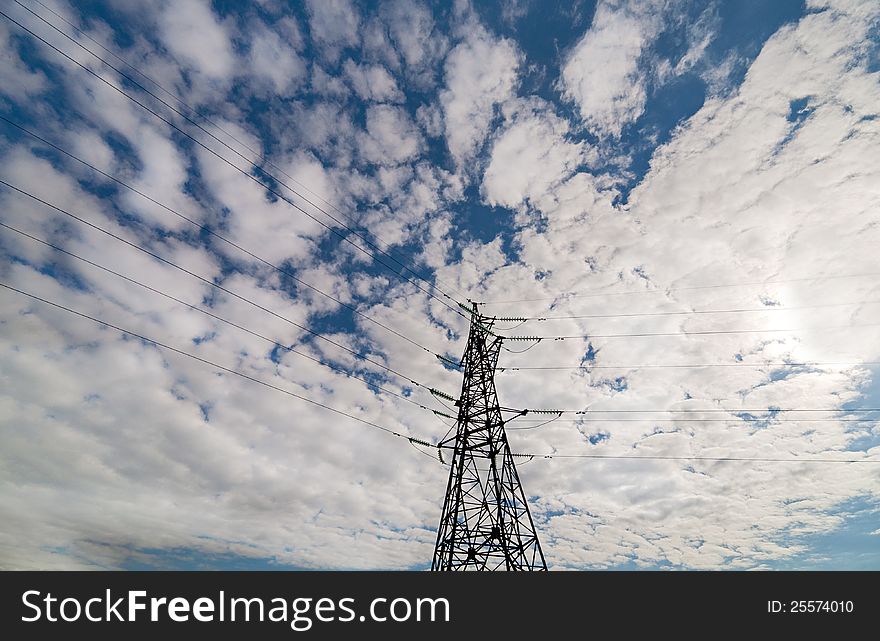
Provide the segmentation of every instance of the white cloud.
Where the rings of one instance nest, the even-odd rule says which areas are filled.
[[[447,45],[447,38],[435,30],[434,20],[424,3],[410,0],[394,0],[383,7],[390,34],[408,67],[417,73],[427,68],[441,56]]]
[[[362,99],[377,102],[399,102],[403,101],[403,95],[399,90],[394,79],[385,68],[379,65],[360,65],[349,59],[343,64],[343,69],[356,94]]]
[[[253,76],[267,81],[274,92],[278,94],[287,95],[295,91],[306,78],[308,69],[306,64],[296,51],[294,44],[299,40],[299,31],[295,22],[289,18],[285,18],[274,27],[277,31],[262,25],[253,30],[249,57]]]
[[[14,49],[9,28],[5,20],[0,26],[0,93],[10,99],[20,101],[40,92],[47,88],[47,80],[43,71],[34,71],[27,68]]]
[[[103,171],[108,172],[112,172],[115,159],[114,152],[98,133],[92,129],[83,131],[71,132],[69,137],[74,153],[85,160]]]
[[[454,47],[446,59],[445,68],[446,88],[440,93],[440,101],[444,112],[447,146],[457,164],[461,166],[471,159],[488,134],[493,115],[493,107],[513,96],[517,80],[517,71],[520,61],[520,55],[511,40],[494,38],[477,24],[470,29],[464,41]]]
[[[170,139],[148,126],[143,126],[139,130],[131,132],[133,145],[141,165],[140,169],[131,181],[135,187],[148,194],[164,194],[164,201],[178,211],[191,218],[200,219],[200,208],[196,202],[183,191],[187,178],[188,159],[183,156]],[[126,190],[122,196],[122,201],[145,220],[168,229],[181,229],[187,223]]]
[[[267,193],[246,176],[204,152],[199,154],[201,174],[217,203],[231,213],[228,224],[230,239],[245,247],[259,248],[259,255],[276,265],[293,258],[306,259],[312,248],[307,238],[320,232],[321,227],[282,201],[271,202]],[[219,246],[218,250],[229,252],[230,256],[239,259],[244,258],[241,254],[226,246]]]
[[[227,31],[204,0],[184,0],[170,3],[164,7],[159,16],[160,36],[170,53],[192,70],[216,81],[227,81],[235,70],[235,58]]]
[[[352,155],[355,138],[355,128],[348,113],[339,106],[323,101],[310,106],[299,104],[292,106],[291,121],[295,124],[294,134],[288,145],[297,149],[305,145],[322,151],[325,157],[332,157],[336,166],[348,166]]]
[[[558,185],[574,171],[586,158],[587,143],[575,143],[565,140],[569,130],[568,123],[548,110],[546,104],[538,103],[520,105],[508,118],[508,125],[497,136],[492,146],[490,162],[483,176],[482,188],[484,196],[490,204],[515,208],[525,201],[539,198]]]
[[[443,122],[443,116],[439,106],[432,104],[420,105],[416,112],[416,118],[418,123],[429,137],[438,137],[442,136],[444,131]]]
[[[366,115],[366,133],[361,135],[360,152],[363,158],[368,162],[379,164],[398,163],[413,158],[418,154],[421,144],[420,134],[404,109],[387,105],[376,105],[368,108]]]
[[[565,97],[577,103],[583,121],[600,136],[618,136],[625,125],[636,120],[643,112],[647,98],[645,77],[639,66],[643,50],[653,37],[656,27],[647,10],[640,14],[630,10],[628,3],[621,7],[605,2],[598,6],[591,26],[569,55],[562,70],[562,82]]]
[[[359,40],[358,30],[360,23],[359,13],[349,0],[309,0],[308,4],[310,32],[313,41],[322,46],[326,56],[331,60],[336,60],[342,48],[356,45]]]
[[[328,74],[325,70],[316,64],[313,63],[311,77],[311,87],[314,92],[324,97],[337,98],[346,96],[350,91],[340,77]]]
[[[721,23],[715,3],[709,3],[695,18],[688,15],[691,8],[688,3],[659,1],[639,2],[608,0],[598,4],[591,26],[567,55],[562,68],[558,86],[564,98],[576,104],[582,120],[593,133],[604,139],[618,137],[626,126],[638,120],[645,111],[650,91],[676,77],[696,69],[707,81],[717,86],[727,79],[729,72],[703,64],[707,49],[715,37]],[[683,53],[669,58],[653,47],[662,33],[670,34],[670,39],[680,38],[688,46]],[[728,64],[736,58],[731,52]]]

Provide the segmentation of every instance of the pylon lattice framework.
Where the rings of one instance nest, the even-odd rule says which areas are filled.
[[[450,473],[432,564],[433,571],[498,570],[521,571],[541,571],[547,569],[546,564],[505,433],[501,407],[498,401],[494,377],[502,340],[491,331],[493,320],[480,315],[474,303],[466,350],[463,359],[464,373]]]

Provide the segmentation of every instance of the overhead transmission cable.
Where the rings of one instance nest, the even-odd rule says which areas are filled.
[[[728,418],[718,419],[704,418],[700,419],[686,418],[657,418],[651,417],[635,419],[621,418],[577,418],[567,419],[561,418],[555,419],[556,422],[585,424],[596,423],[614,424],[631,423],[674,426],[680,423],[720,423],[729,426],[739,426],[746,427],[755,423],[776,425],[788,423],[795,424],[818,423],[880,423],[880,418],[835,418],[831,417],[813,418],[781,419],[766,417],[746,417],[736,420]],[[543,417],[534,417],[525,416],[516,418],[517,422],[540,421],[547,420]],[[557,412],[557,416],[564,414]]]
[[[671,292],[721,288],[730,288],[754,286],[763,286],[771,284],[782,284],[794,282],[813,282],[827,280],[858,278],[880,276],[880,272],[861,273],[841,275],[817,276],[789,279],[781,279],[750,282],[678,287],[649,290],[640,290],[617,292],[595,292],[589,293],[563,292],[555,296],[532,298],[497,300],[483,301],[482,304],[488,305],[530,302],[555,301],[561,299],[635,295],[652,294],[665,294]]]
[[[591,414],[624,413],[628,414],[637,413],[685,413],[722,412],[734,414],[739,413],[785,413],[808,412],[843,413],[865,413],[880,412],[880,407],[852,408],[779,408],[775,407],[753,408],[713,408],[671,408],[649,409],[596,409],[574,410],[566,409],[562,410],[554,409],[527,409],[517,410],[522,414],[554,414],[558,413],[586,415]],[[756,415],[754,419],[761,420]]]
[[[558,370],[562,371],[575,370],[582,370],[587,371],[595,369],[628,370],[633,369],[660,369],[675,368],[688,369],[733,367],[738,368],[789,367],[816,367],[837,366],[852,367],[866,365],[880,365],[880,361],[861,361],[801,362],[781,362],[748,363],[744,362],[732,363],[676,364],[589,365],[567,366],[506,366],[497,368],[497,372],[528,370]]]
[[[17,288],[6,283],[0,282],[0,286],[17,293],[56,308],[115,330],[125,335],[131,336],[158,347],[187,357],[233,375],[243,378],[325,409],[337,414],[398,437],[409,440],[414,438],[402,434],[392,429],[335,408],[241,372],[213,362],[207,359],[174,347],[92,316]]]
[[[356,358],[372,364],[436,395],[438,391],[420,383],[414,379],[384,364],[345,346],[340,343],[290,319],[276,312],[209,279],[187,269],[106,229],[88,221],[70,212],[0,179],[0,184],[5,186],[79,222],[135,249],[210,286],[230,295],[293,326],[342,350],[351,354]]]
[[[441,355],[425,346],[347,303],[302,280],[292,272],[265,259],[225,236],[183,214],[171,207],[157,200],[130,184],[96,167],[90,163],[0,114],[0,119],[10,125],[55,150],[76,161],[192,225],[196,228],[205,232],[293,280],[297,283],[323,296],[355,314],[441,360],[446,359]]]
[[[421,404],[407,396],[384,387],[357,374],[272,339],[246,327],[222,317],[208,310],[180,299],[176,297],[86,258],[45,240],[32,235],[0,221],[0,227],[7,229],[73,258],[140,287],[190,309],[196,311],[267,342],[278,348],[305,358],[346,376],[363,382],[372,390],[377,390],[436,414],[436,410]]]
[[[676,461],[738,462],[799,463],[830,463],[851,464],[855,463],[880,464],[880,458],[872,459],[839,459],[804,457],[780,458],[764,457],[708,456],[640,455],[571,454],[563,453],[559,454],[513,453],[512,456],[531,459],[594,459],[627,460]]]
[[[358,358],[384,369],[411,382],[416,385],[427,390],[437,397],[442,398],[455,399],[421,383],[412,378],[348,348],[322,335],[289,320],[217,284],[210,280],[183,268],[141,247],[75,215],[7,182],[0,179],[0,183],[53,209],[71,217],[80,222],[112,237],[161,261],[221,290],[284,320],[292,323],[297,327],[333,344],[333,345],[351,353]],[[566,413],[586,414],[590,412],[600,412],[605,410],[527,410],[534,413],[538,412],[553,413],[559,411]],[[735,410],[739,411],[757,411],[766,412],[789,411],[802,411],[797,409],[787,410],[777,410],[773,408],[762,408],[758,410]]]
[[[264,171],[249,159],[145,87],[116,67],[74,39],[41,16],[16,0],[18,4],[69,40],[121,75],[211,137],[251,164],[256,169],[295,194],[371,246],[394,260],[406,270],[439,291],[448,299],[454,300],[440,288],[426,280],[376,246],[340,221],[281,181]],[[374,255],[353,243],[335,229],[316,219],[300,207],[288,199],[243,170],[124,91],[120,89],[4,13],[0,10],[0,14],[101,81],[128,98],[220,159],[317,222],[381,264],[397,273]],[[693,332],[590,335],[597,338],[610,338],[683,335],[696,335],[806,331],[802,329],[775,329],[771,330],[738,330]],[[589,338],[584,336],[559,336],[557,337],[507,337],[508,340],[561,340],[577,338]],[[457,314],[465,318],[464,314],[446,303],[408,278],[401,276],[420,290],[442,303]],[[737,286],[741,284],[699,286],[676,289],[700,289],[712,287]],[[846,278],[863,275],[849,275],[847,276],[833,276],[824,278]],[[523,302],[536,299],[520,299],[520,301],[494,301],[497,302]],[[792,282],[788,281],[767,281],[751,284],[763,284],[775,282]],[[620,292],[615,294],[646,293],[648,292]],[[727,313],[727,309],[719,312],[708,311],[704,313]],[[796,280],[815,280],[818,278],[805,278]],[[836,327],[815,329],[839,329]]]
[[[406,270],[413,274],[422,281],[425,282],[442,293],[446,297],[451,300],[453,299],[434,284],[429,282],[389,255],[374,245],[368,240],[362,237],[353,230],[349,228],[332,216],[300,194],[281,181],[278,180],[263,170],[239,152],[203,128],[197,123],[191,120],[189,117],[175,109],[170,105],[131,78],[109,63],[95,54],[87,48],[82,45],[65,33],[60,30],[49,22],[16,0],[17,4],[22,6],[41,20],[73,42],[100,60],[118,73],[132,82],[171,109],[186,119],[194,125],[216,140],[241,157],[252,164],[252,166],[260,172],[265,174],[298,196],[329,217],[365,242],[390,258],[402,266]],[[17,22],[11,19],[4,13],[0,12],[3,15],[19,26],[21,27],[46,44],[77,64],[100,80],[128,97],[138,104],[143,107],[168,124],[190,138],[195,142],[203,147],[208,151],[220,158],[248,177],[254,179],[251,175],[245,172],[194,138],[181,130],[174,125],[157,114],[141,103],[102,78],[83,65],[82,65],[53,46]],[[682,460],[768,460],[779,461],[787,459],[751,459],[728,457],[723,458],[691,457],[662,457],[668,459],[674,458]],[[298,209],[317,222],[323,225],[336,234],[336,231],[320,221],[314,218],[309,214],[300,208],[294,203],[273,191],[271,188],[262,183],[258,183],[262,186]],[[362,420],[358,418],[320,404],[321,403],[316,403],[321,406],[354,419],[385,430],[391,432],[396,436],[400,436],[399,434],[390,430]],[[437,297],[423,289],[419,285],[404,277],[403,278],[435,299]],[[345,240],[364,253],[370,254],[347,239],[343,234],[339,236],[344,240]],[[590,455],[568,455],[569,457],[576,456],[583,458],[600,458],[600,456]],[[54,304],[21,291],[13,288],[15,292],[16,291],[50,304]],[[865,462],[863,461],[852,461],[824,460],[821,462]],[[372,258],[381,264],[391,269],[389,266],[381,261],[373,255],[371,255]],[[560,458],[567,455],[553,455],[551,456],[545,455],[544,458]],[[576,338],[574,337],[555,337],[555,340],[565,340],[565,338]],[[169,348],[180,353],[202,360],[192,355]],[[622,458],[657,458],[655,457],[638,457],[628,456]],[[448,305],[446,306],[451,309],[460,315],[463,316],[460,312]],[[804,331],[802,330],[766,330],[769,331]],[[168,347],[156,342],[145,339],[158,345],[168,348]],[[232,373],[241,375],[243,375],[232,370],[226,370]],[[305,398],[293,395],[313,403],[315,402]],[[120,329],[108,324],[103,323],[115,329]],[[91,317],[86,317],[97,322],[102,322],[95,319],[91,319]],[[610,458],[607,456],[601,456],[601,458]],[[738,332],[723,332],[726,333],[740,333]],[[775,411],[789,411],[787,410],[772,410]],[[532,457],[536,455],[523,455],[526,456]],[[73,311],[66,308],[61,309],[67,309],[67,311]],[[437,298],[442,304],[443,301]],[[255,379],[250,379],[260,383]],[[2,285],[5,287],[10,288],[6,285]],[[662,335],[660,334],[650,334],[653,335]],[[613,457],[617,459],[622,457]],[[208,362],[208,364],[215,365],[209,362]],[[41,2],[41,6],[45,6]],[[122,332],[126,330],[118,330]],[[137,336],[135,333],[131,335]],[[806,412],[810,410],[802,410]],[[866,461],[870,463],[874,461]],[[808,279],[800,279],[803,280],[810,280]],[[160,258],[157,255],[156,258]],[[226,369],[219,366],[222,369]],[[388,370],[397,373],[392,370]],[[244,375],[247,378],[251,378]]]
[[[633,338],[687,336],[722,335],[804,332],[875,327],[880,325],[880,323],[866,323],[864,324],[856,324],[833,326],[802,328],[730,330],[706,330],[671,332],[614,333],[610,334],[603,334],[599,333],[578,335],[546,336],[500,336],[504,341],[548,342],[569,340],[573,339],[582,340],[596,338]]]
[[[880,299],[867,301],[822,304],[799,306],[766,306],[759,308],[722,309],[712,310],[698,310],[651,312],[604,314],[587,314],[523,317],[508,317],[494,318],[499,321],[518,321],[522,324],[527,322],[563,320],[621,318],[701,315],[715,314],[755,313],[799,310],[868,305],[880,303]],[[509,331],[515,328],[511,327],[500,331]]]
[[[103,51],[130,69],[140,77],[148,81],[166,95],[206,122],[258,158],[262,157],[265,162],[287,178],[351,221],[355,222],[353,218],[341,210],[331,202],[289,174],[282,168],[227,130],[217,122],[194,107],[169,90],[149,75],[143,72],[97,40],[93,38],[85,31],[69,21],[63,16],[39,0],[34,0],[34,2],[60,20],[77,33],[98,47]]]
[[[130,94],[107,80],[97,73],[78,61],[0,10],[1,15],[106,85],[127,98],[237,171],[270,193],[284,201],[362,253],[368,256],[403,280],[409,283],[459,316],[470,321],[461,311],[390,266],[368,250],[353,242],[343,233],[312,215],[285,195],[238,166]],[[257,171],[296,194],[295,191],[248,159],[244,157],[247,162]],[[457,303],[454,299],[435,285],[417,275],[415,276],[441,293],[444,297]],[[132,82],[167,106],[167,103],[134,80]],[[237,154],[242,155],[208,131],[207,134]],[[357,237],[362,238],[359,234],[342,223],[337,223]],[[202,127],[184,114],[180,115],[204,131]],[[81,47],[83,46],[61,31],[60,33]],[[95,57],[114,69],[111,65],[92,52]],[[333,216],[325,213],[331,219],[336,220]],[[176,113],[181,113],[170,106]],[[373,244],[366,240],[366,244]],[[380,253],[386,253],[380,249]],[[407,271],[411,270],[404,266]]]
[[[81,49],[97,59],[175,113],[179,115],[210,137],[290,191],[332,220],[393,261],[420,280],[431,286],[439,291],[451,300],[455,300],[441,289],[410,268],[404,263],[337,219],[328,212],[286,184],[262,169],[254,162],[203,127],[187,115],[171,105],[130,76],[103,58],[18,0],[14,0],[17,4]],[[126,65],[161,89],[165,93],[169,95],[195,115],[207,120],[215,126],[211,121],[199,114],[197,110],[172,94],[150,78],[125,61],[121,61]],[[356,224],[354,220],[334,206],[330,205],[340,214]],[[236,140],[240,144],[254,154],[260,156],[256,151]],[[298,181],[281,171],[287,177],[301,185]],[[114,55],[117,59],[122,60],[119,56]],[[267,164],[275,165],[267,160]],[[65,24],[71,24],[64,19]],[[321,200],[326,201],[318,196]]]
[[[125,335],[132,336],[155,346],[195,360],[212,367],[299,399],[355,421],[417,444],[433,447],[438,446],[425,440],[404,435],[392,429],[345,412],[230,368],[220,365],[209,360],[142,335],[20,289],[0,281],[1,287],[53,307],[115,330]],[[838,463],[880,463],[880,459],[841,459],[785,458],[687,456],[568,454],[543,454],[515,453],[514,456],[532,459],[536,458],[551,459],[572,458],[595,459],[634,459],[659,460],[765,462]],[[452,445],[445,449],[453,449]]]

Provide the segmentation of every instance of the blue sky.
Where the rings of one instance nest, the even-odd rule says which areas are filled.
[[[403,434],[434,442],[449,428],[419,405],[448,412],[426,388],[458,391],[461,375],[431,355],[460,356],[468,325],[444,301],[484,300],[490,314],[593,317],[532,322],[509,333],[586,336],[583,340],[544,341],[526,354],[503,353],[498,393],[504,406],[651,412],[612,421],[598,413],[510,434],[520,452],[813,458],[878,456],[876,413],[755,413],[754,408],[878,408],[880,293],[875,252],[880,233],[879,154],[880,14],[875,3],[855,0],[778,1],[513,2],[322,1],[77,3],[25,0],[6,4],[0,26],[0,116],[1,179],[202,277],[202,281],[6,187],[0,189],[1,222],[184,301],[190,308],[8,229],[0,229],[0,281]],[[2,567],[422,569],[428,567],[448,469],[398,438],[3,289],[0,319]],[[754,464],[534,459],[521,472],[551,568],[878,568],[878,468],[872,464]],[[568,370],[512,370],[524,366],[571,366]],[[674,333],[665,337],[608,337],[620,334]],[[112,86],[157,112],[158,119]]]

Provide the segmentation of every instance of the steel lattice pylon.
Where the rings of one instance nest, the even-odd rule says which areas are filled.
[[[460,399],[451,469],[432,564],[433,571],[496,570],[527,571],[547,570],[546,564],[504,430],[504,422],[495,387],[494,376],[502,340],[491,331],[492,319],[481,316],[474,303],[468,340],[463,360],[464,378]]]

